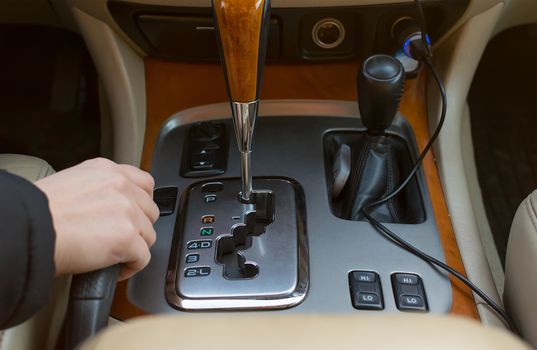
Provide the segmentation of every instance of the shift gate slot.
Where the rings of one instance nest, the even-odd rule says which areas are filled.
[[[252,237],[260,236],[266,232],[266,226],[270,225],[274,219],[274,197],[272,191],[261,191],[253,193],[252,205],[247,205],[248,207],[252,206],[256,209],[247,212],[244,216],[244,223],[235,225],[231,229],[231,235],[223,236],[218,239],[216,251],[216,263],[224,265],[224,277],[228,279],[242,279],[255,278],[259,271],[258,265],[254,262],[249,262],[241,252],[252,247]]]

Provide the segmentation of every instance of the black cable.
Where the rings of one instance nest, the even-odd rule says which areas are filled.
[[[373,227],[388,237],[406,250],[425,261],[434,265],[448,272],[458,279],[470,288],[492,308],[515,333],[517,329],[504,310],[488,296],[478,287],[460,273],[446,264],[420,250],[390,230],[385,226],[371,216],[370,209],[386,202],[395,196],[410,182],[421,166],[422,161],[429,151],[438,137],[444,123],[446,114],[447,100],[445,89],[437,71],[429,58],[427,56],[424,60],[432,73],[441,93],[442,99],[442,110],[440,119],[437,127],[430,140],[423,150],[409,174],[401,184],[394,190],[387,195],[376,201],[365,206],[363,210],[364,215]]]
[[[418,14],[419,21],[421,33],[421,39],[423,47],[424,51],[425,50],[424,54],[428,57],[432,57],[432,52],[427,37],[427,30],[424,12],[422,5],[420,1],[421,0],[415,0],[416,7]]]
[[[518,328],[511,320],[503,308],[496,303],[484,292],[467,278],[453,268],[419,249],[390,230],[385,226],[371,216],[371,209],[388,201],[400,193],[413,178],[419,169],[423,160],[430,150],[438,137],[445,121],[447,110],[447,96],[444,85],[435,67],[430,58],[430,49],[425,40],[425,30],[422,26],[422,39],[425,43],[426,50],[422,58],[430,70],[439,89],[442,103],[441,110],[441,115],[437,126],[429,141],[419,156],[409,174],[396,189],[381,198],[369,204],[363,208],[364,215],[370,224],[378,231],[399,245],[399,246],[423,260],[440,268],[451,274],[466,285],[490,306],[513,332],[519,334]],[[420,0],[415,0],[421,25],[424,26],[425,22]]]
[[[364,210],[383,204],[391,199],[401,192],[412,179],[419,169],[424,158],[428,153],[437,139],[445,121],[447,109],[447,97],[445,88],[438,73],[434,67],[431,61],[428,57],[424,57],[424,61],[430,69],[439,88],[442,98],[441,115],[437,126],[429,141],[418,158],[409,174],[399,186],[391,192],[380,199],[371,203],[364,207]]]

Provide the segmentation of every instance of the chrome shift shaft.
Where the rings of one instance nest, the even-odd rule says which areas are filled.
[[[253,189],[252,182],[251,158],[253,134],[259,106],[259,91],[266,49],[270,7],[270,0],[212,0],[218,40],[221,59],[224,69],[231,106],[234,128],[240,153],[242,185],[240,196],[241,201],[249,203]]]
[[[242,183],[241,200],[248,202],[250,198],[253,188],[252,183],[251,158],[253,134],[258,110],[259,101],[258,100],[248,103],[232,102],[232,108],[234,128],[241,157],[241,171]]]

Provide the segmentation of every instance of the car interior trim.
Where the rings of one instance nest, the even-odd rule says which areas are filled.
[[[113,157],[116,161],[138,166],[143,146],[143,137],[145,129],[145,79],[143,59],[105,24],[97,19],[76,9],[74,11],[77,21],[94,60],[104,89],[112,110],[112,127],[115,135],[113,143]]]
[[[463,124],[461,119],[464,114],[464,108],[471,81],[487,42],[504,7],[503,4],[499,4],[489,10],[471,19],[438,48],[436,54],[436,64],[440,71],[444,81],[449,98],[448,103],[448,113],[443,132],[440,136],[435,150],[440,174],[450,214],[468,277],[496,302],[502,304],[492,277],[474,215],[463,163],[461,143],[461,128]],[[477,301],[480,316],[485,324],[493,324],[503,328],[503,324],[496,316],[481,300]],[[434,102],[429,104],[429,117],[433,120],[437,120],[439,113],[439,98],[434,88],[428,88],[429,96],[428,100]],[[457,64],[463,60],[466,64]]]

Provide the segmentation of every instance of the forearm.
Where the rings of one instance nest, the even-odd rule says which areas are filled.
[[[30,182],[0,170],[0,318],[0,329],[8,328],[23,322],[37,312],[49,299],[51,292],[54,275],[54,256],[55,234],[46,196]]]

